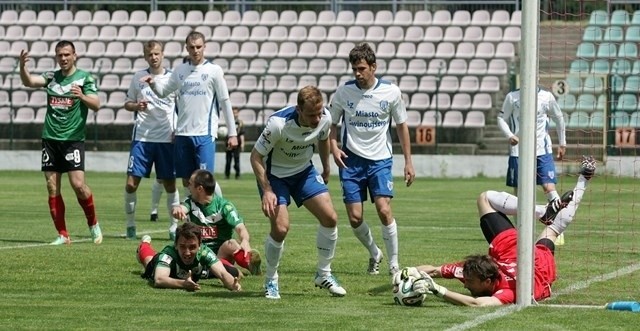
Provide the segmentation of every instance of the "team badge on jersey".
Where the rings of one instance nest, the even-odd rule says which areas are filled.
[[[204,83],[205,80],[206,82],[208,78],[208,74],[204,73],[206,74],[201,74],[201,79]]]
[[[347,101],[346,104],[348,108],[349,106],[349,109],[353,109],[354,107],[354,102],[350,101]]]
[[[381,100],[383,101],[380,101],[379,106],[382,109],[380,110],[386,111],[389,107],[389,102],[385,100]]]
[[[388,190],[391,190],[389,191],[393,190],[393,181],[387,181],[387,186]]]

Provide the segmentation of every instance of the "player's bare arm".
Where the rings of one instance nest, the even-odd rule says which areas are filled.
[[[415,173],[414,168],[412,163],[411,150],[409,131],[407,124],[405,123],[397,124],[396,128],[398,136],[400,141],[405,163],[404,170],[404,179],[407,187],[411,186],[415,179]]]
[[[330,151],[330,143],[328,139],[318,141],[319,154],[323,168],[321,175],[325,184],[329,183],[330,169],[329,159]]]
[[[415,267],[419,270],[426,273],[430,276],[434,278],[441,278],[442,276],[440,266],[426,265],[422,265]]]
[[[19,63],[20,75],[22,83],[27,87],[37,88],[40,87],[44,87],[46,83],[44,77],[36,75],[31,75],[26,67],[27,62],[31,61],[28,51],[22,49],[19,58]]]
[[[77,85],[73,85],[70,90],[70,92],[82,102],[90,109],[97,112],[100,108],[100,100],[97,94],[91,94],[85,95],[82,90],[82,87]]]
[[[454,304],[475,307],[498,306],[503,304],[498,298],[491,296],[487,296],[474,298],[474,297],[448,290],[443,297],[445,300]]]
[[[245,225],[243,224],[238,224],[235,228],[235,230],[238,236],[240,246],[244,251],[245,257],[248,255],[251,250],[250,241],[250,235]]]
[[[178,206],[174,206],[172,209],[172,216],[176,219],[181,220],[185,220],[187,217],[186,211],[187,213],[186,207],[180,205]]]
[[[190,270],[187,279],[176,279],[170,277],[170,268],[164,267],[156,267],[154,274],[154,286],[157,288],[162,288],[183,289],[189,291],[196,291],[200,289],[200,286],[192,280],[191,276],[191,272]]]
[[[340,168],[347,168],[343,160],[348,157],[339,147],[337,141],[337,133],[338,129],[336,124],[332,124],[331,127],[329,138],[331,149],[331,153],[333,156],[335,164]]]
[[[275,213],[277,201],[276,197],[271,187],[266,174],[266,170],[263,163],[263,156],[254,148],[251,153],[250,157],[250,161],[254,174],[255,175],[259,185],[263,192],[262,203],[262,210],[265,216],[271,218],[275,217]]]
[[[135,102],[133,101],[129,101],[125,102],[124,107],[127,111],[135,112],[139,112],[148,110],[147,105],[148,104],[146,101],[142,100],[142,101]]]
[[[227,272],[222,263],[219,261],[212,265],[210,269],[211,273],[216,276],[216,278],[220,279],[225,287],[226,288],[231,291],[241,291],[241,286],[238,281],[238,279],[233,277],[232,275]]]

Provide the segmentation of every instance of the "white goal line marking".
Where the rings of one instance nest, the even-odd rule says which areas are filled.
[[[640,263],[636,263],[606,274],[596,276],[584,281],[577,282],[569,286],[554,293],[550,299],[556,298],[561,295],[565,295],[588,287],[592,284],[598,282],[606,281],[635,272],[636,271],[640,270]],[[499,309],[492,313],[482,315],[474,319],[461,324],[456,325],[446,330],[452,331],[465,330],[476,327],[490,320],[501,318],[507,316],[524,308],[517,305],[511,305],[500,309]],[[603,308],[603,306],[589,306],[571,305],[547,305],[552,307],[581,308]],[[539,306],[547,306],[544,303]]]

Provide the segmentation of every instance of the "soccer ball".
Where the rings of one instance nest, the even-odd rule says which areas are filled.
[[[413,290],[413,284],[417,279],[413,277],[409,276],[406,280],[401,280],[399,284],[394,285],[393,292],[394,300],[397,305],[408,306],[421,306],[426,299],[426,295],[417,292]]]
[[[218,129],[217,134],[217,138],[219,139],[223,139],[227,138],[228,132],[228,128],[225,126],[219,126]]]

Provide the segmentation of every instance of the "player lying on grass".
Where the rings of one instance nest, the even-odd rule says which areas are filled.
[[[143,237],[137,252],[138,261],[144,266],[145,270],[141,277],[151,281],[156,288],[167,288],[184,289],[188,291],[197,291],[201,286],[197,283],[203,270],[208,270],[210,274],[221,280],[225,288],[234,291],[240,291],[241,287],[237,278],[228,273],[213,251],[202,243],[200,230],[195,224],[187,222],[177,228],[175,242],[167,246],[157,254],[150,245],[151,239],[147,234]]]
[[[464,261],[439,266],[425,265],[403,269],[401,273],[394,278],[394,284],[398,284],[400,280],[411,276],[417,279],[412,288],[421,293],[430,292],[454,304],[470,306],[491,306],[516,303],[517,239],[516,230],[506,215],[515,215],[517,211],[517,197],[505,192],[487,191],[481,194],[477,201],[481,229],[490,246],[488,255],[474,255],[466,257]],[[580,175],[574,189],[565,193],[557,203],[551,202],[546,208],[540,205],[536,206],[536,215],[547,224],[535,245],[533,298],[538,301],[547,298],[552,294],[550,288],[556,277],[556,268],[554,256],[555,242],[558,235],[562,233],[572,221],[584,193],[587,182],[595,174],[595,160],[591,157],[583,157]],[[432,278],[456,278],[464,283],[464,287],[471,292],[471,296],[448,290],[435,282]]]
[[[260,267],[261,259],[259,252],[250,246],[250,235],[236,207],[229,201],[220,196],[215,194],[216,181],[212,173],[207,170],[200,169],[193,172],[188,183],[189,195],[180,206],[173,207],[172,216],[180,220],[186,220],[196,225],[201,232],[202,242],[214,252],[230,274],[236,277],[240,276],[239,270],[234,267],[234,263],[246,269],[252,274],[256,275],[261,273]],[[238,236],[238,240],[232,238],[234,231]],[[206,272],[202,277],[211,278]]]

